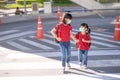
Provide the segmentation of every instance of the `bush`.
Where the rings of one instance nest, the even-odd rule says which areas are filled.
[[[71,1],[69,0],[53,0],[54,3],[71,3]]]
[[[20,8],[24,8],[24,5],[13,4],[9,4],[5,6],[4,7],[8,9],[19,7]],[[30,5],[26,5],[26,7],[30,8],[32,6]],[[43,6],[43,4],[39,4],[39,6]]]

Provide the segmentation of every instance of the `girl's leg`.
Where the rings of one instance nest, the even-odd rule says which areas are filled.
[[[84,53],[84,65],[87,67],[88,55],[88,50],[85,50]]]
[[[71,67],[69,63],[70,61],[71,55],[71,51],[70,42],[67,42],[66,45],[67,52],[66,50],[67,56],[67,67]]]
[[[80,65],[82,65],[83,58],[82,53],[83,55],[83,51],[82,50],[78,50],[78,60]]]
[[[64,42],[60,42],[60,49],[62,54],[61,55],[62,67],[65,67],[66,66],[65,61],[66,63],[66,56],[65,43]]]

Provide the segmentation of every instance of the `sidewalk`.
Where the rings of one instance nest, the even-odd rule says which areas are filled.
[[[61,61],[53,58],[61,55],[60,52],[52,52],[28,53],[23,52],[15,51],[1,47],[0,48],[0,80],[34,80],[32,79],[39,80],[51,80],[49,79],[56,80],[68,80],[72,79],[77,80],[81,79],[84,80],[119,80],[120,78],[120,72],[118,73],[103,73],[93,69],[89,69],[85,70],[80,69],[78,64],[73,61],[71,63],[72,69],[69,70],[68,69],[66,74],[64,74],[60,71],[61,69]],[[96,50],[94,51],[89,51],[89,56],[98,56],[102,55],[106,56],[113,55],[120,55],[120,50]],[[113,62],[111,59],[108,63],[104,63],[103,67],[104,66],[109,66],[107,65],[114,66],[120,66],[120,60],[117,61],[119,62]],[[94,63],[88,65],[91,66],[102,66],[101,64],[97,64],[101,62]],[[77,56],[77,51],[72,51],[72,56]],[[101,60],[102,62],[102,57]],[[97,61],[99,61],[98,59]],[[88,62],[90,63],[92,62]]]

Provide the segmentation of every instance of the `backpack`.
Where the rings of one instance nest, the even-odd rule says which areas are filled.
[[[58,30],[56,32],[57,38],[59,35],[58,34],[59,28],[60,30],[60,25],[58,25]],[[55,38],[55,42],[58,43],[60,42]]]
[[[91,33],[91,29],[89,27],[86,33],[86,37],[88,37],[88,33],[89,35]],[[91,47],[91,41],[89,44],[89,47]],[[78,47],[78,43],[76,43],[76,47]],[[78,36],[80,35],[80,32],[78,32]],[[79,38],[80,37],[78,37],[78,38]]]

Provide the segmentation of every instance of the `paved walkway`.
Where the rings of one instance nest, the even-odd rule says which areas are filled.
[[[88,64],[88,69],[86,70],[80,68],[77,61],[77,51],[72,51],[72,55],[71,64],[72,68],[70,69],[71,70],[67,69],[65,74],[64,75],[61,71],[61,69],[60,52],[48,52],[32,53],[28,53],[17,51],[12,50],[4,48],[5,47],[0,47],[0,80],[31,80],[35,79],[36,80],[51,80],[49,79],[56,80],[68,80],[72,79],[77,80],[81,79],[84,80],[120,80],[120,57],[119,59],[120,54],[120,50],[103,50],[89,51],[89,57],[92,59],[89,59]]]

